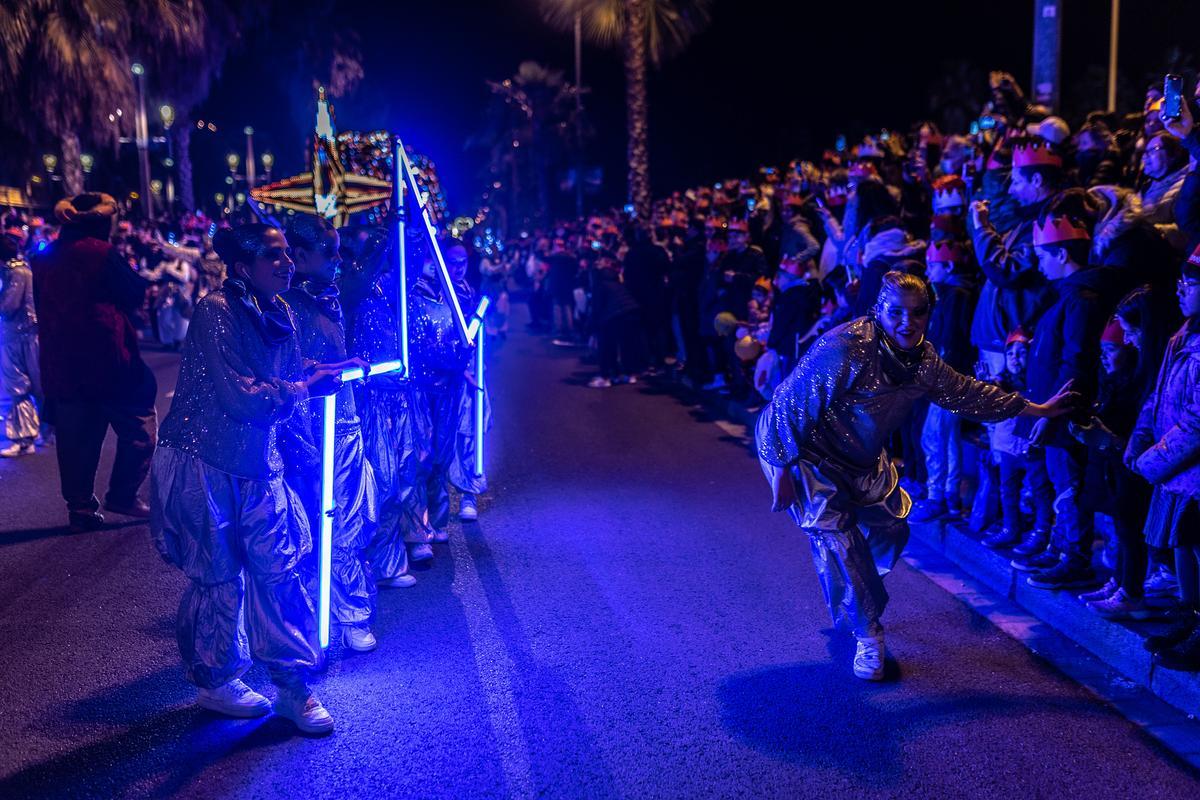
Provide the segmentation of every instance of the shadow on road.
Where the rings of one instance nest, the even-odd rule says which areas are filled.
[[[118,523],[107,523],[97,531],[83,532],[74,532],[66,525],[0,532],[0,547],[4,547],[52,538],[67,538],[97,536],[112,531],[122,530],[127,528],[147,525],[144,520],[129,520]]]
[[[907,697],[901,684],[895,682],[896,665],[889,662],[889,681],[869,684],[854,677],[848,667],[853,648],[846,642],[830,643],[832,658],[830,662],[781,664],[731,675],[719,685],[717,693],[724,728],[744,744],[771,757],[812,768],[826,768],[861,779],[881,788],[898,786],[905,767],[904,750],[935,728],[953,727],[982,716],[1020,716],[1046,710],[1048,698],[973,692],[944,696]],[[1086,701],[1055,701],[1057,711],[1073,716],[1106,715],[1105,708]]]

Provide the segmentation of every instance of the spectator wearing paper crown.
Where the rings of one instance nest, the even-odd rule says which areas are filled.
[[[1092,242],[1084,203],[1075,201],[1083,195],[1073,193],[1061,203],[1052,203],[1042,211],[1033,230],[1033,244],[1039,269],[1059,295],[1037,324],[1029,360],[1029,396],[1033,399],[1050,397],[1065,385],[1081,395],[1089,405],[1096,399],[1100,355],[1100,337],[1118,299],[1114,294],[1117,278],[1112,268],[1088,266]],[[1013,562],[1015,568],[1035,572],[1027,581],[1033,587],[1056,589],[1086,586],[1096,581],[1090,557],[1093,539],[1092,510],[1086,506],[1083,489],[1087,450],[1067,434],[1065,424],[1034,423],[1028,437],[1032,444],[1045,445],[1046,468],[1056,495],[1057,518],[1053,537],[1043,553]]]
[[[970,259],[969,249],[957,242],[937,242],[929,245],[926,256],[927,276],[936,297],[927,336],[940,358],[957,371],[965,373],[971,369],[974,354],[969,341],[969,331],[976,292],[969,277]],[[921,446],[924,453],[927,476],[926,498],[915,504],[910,519],[915,522],[924,522],[947,515],[958,517],[961,513],[961,433],[959,419],[956,415],[936,405],[930,405],[921,434]]]
[[[967,202],[967,186],[961,177],[952,174],[943,176],[935,180],[932,186],[932,206],[934,215],[947,215],[956,217],[961,219],[965,217]]]
[[[786,257],[781,262],[775,281],[777,292],[772,310],[770,332],[766,347],[776,353],[781,374],[786,375],[795,364],[802,353],[800,342],[805,338],[814,339],[816,335],[814,328],[818,322],[822,303],[822,290],[819,282],[806,276],[803,263],[794,258]]]
[[[1062,187],[1064,177],[1062,156],[1052,147],[1039,139],[1019,139],[1013,144],[1011,177],[1008,193],[1018,205],[1015,225],[1002,235],[991,223],[988,203],[977,201],[971,207],[975,255],[986,278],[973,321],[971,338],[994,375],[1002,369],[1004,342],[1008,332],[1019,327],[1030,331],[1052,301],[1052,294],[1038,269],[1033,244],[1034,224]]]

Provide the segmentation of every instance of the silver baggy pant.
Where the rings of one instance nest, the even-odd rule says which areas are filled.
[[[0,382],[2,389],[11,398],[11,409],[6,421],[6,437],[15,444],[32,444],[39,434],[40,424],[38,410],[34,400],[41,394],[37,331],[13,332],[4,331],[0,348]]]
[[[331,551],[331,615],[334,620],[344,625],[361,625],[369,622],[374,615],[376,591],[370,568],[366,564],[365,550],[375,534],[378,517],[374,472],[365,458],[362,433],[357,427],[346,427],[335,434],[333,468],[333,517]],[[314,539],[320,535],[320,482],[308,483],[297,478],[293,490],[302,498]],[[316,597],[318,590],[318,548],[314,546],[313,554],[305,559],[304,572],[310,596]]]
[[[287,684],[295,680],[297,670],[315,668],[321,661],[314,608],[296,567],[312,546],[308,523],[298,497],[278,478],[257,481],[218,471],[194,456],[172,448],[161,448],[154,454],[151,470],[151,531],[162,558],[181,569],[191,582],[180,602],[175,629],[188,680],[202,688],[215,688],[247,672],[251,657],[267,666],[275,683]]]
[[[882,578],[891,571],[908,539],[909,530],[906,518],[911,508],[910,497],[899,487],[896,469],[884,453],[873,472],[850,477],[826,463],[820,467],[802,459],[790,469],[799,500],[788,512],[809,537],[816,571],[835,627],[849,630],[859,637],[880,636],[883,630],[880,620],[889,599]],[[760,461],[768,482],[780,468]]]
[[[423,456],[421,440],[415,429],[415,422],[409,389],[376,389],[372,388],[360,408],[365,457],[372,470],[377,490],[378,522],[366,551],[375,579],[380,580],[397,577],[408,572],[406,541],[427,541],[427,535],[417,508],[415,485],[419,462]]]
[[[455,427],[453,456],[448,466],[447,475],[450,483],[462,492],[478,495],[487,491],[487,480],[485,475],[476,475],[475,470],[476,442],[475,433],[475,423],[476,389],[463,380],[459,393],[454,421]],[[490,430],[492,423],[490,397],[485,385],[483,395],[484,415],[484,431]]]

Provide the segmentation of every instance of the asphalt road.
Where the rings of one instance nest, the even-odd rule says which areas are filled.
[[[863,684],[848,670],[852,644],[830,631],[805,540],[783,516],[769,513],[767,487],[735,428],[721,427],[659,386],[591,390],[574,354],[515,333],[492,369],[497,424],[488,455],[493,486],[477,525],[457,525],[416,587],[380,595],[378,651],[362,657],[335,650],[316,688],[339,726],[331,738],[304,739],[284,720],[233,721],[196,709],[178,663],[172,621],[184,580],[157,557],[145,526],[130,523],[79,536],[66,533],[52,451],[0,466],[0,798],[75,796],[302,797],[975,797],[1183,798],[1200,796],[1200,777],[1125,719],[903,563],[888,580],[893,601],[885,620],[896,665],[884,684]],[[164,394],[174,386],[175,357],[151,355]],[[254,669],[249,683],[271,693],[263,670]]]

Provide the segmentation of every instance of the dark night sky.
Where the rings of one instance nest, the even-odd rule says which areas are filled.
[[[655,193],[752,171],[757,165],[815,153],[841,131],[853,137],[882,126],[900,128],[927,115],[929,88],[954,62],[964,62],[981,74],[973,95],[981,97],[987,68],[1007,69],[1029,87],[1033,0],[982,5],[958,0],[914,2],[787,2],[783,0],[716,0],[713,23],[684,54],[651,75],[651,169]],[[572,39],[540,23],[535,0],[463,0],[459,2],[400,2],[394,9],[365,12],[362,0],[337,0],[337,19],[359,32],[366,76],[359,88],[336,104],[339,128],[394,128],[437,162],[453,209],[473,209],[480,185],[481,154],[464,152],[464,142],[481,122],[488,94],[484,79],[503,79],[528,58],[571,73]],[[219,190],[221,154],[244,147],[235,133],[248,123],[256,128],[258,147],[269,146],[280,161],[277,176],[301,168],[312,112],[302,76],[279,74],[262,42],[278,33],[270,26],[249,36],[245,50],[231,59],[202,113],[219,121],[221,132],[196,137],[196,170],[202,191]],[[1189,47],[1200,20],[1200,4],[1186,0],[1126,1],[1122,19],[1122,107],[1138,104],[1147,76],[1163,71],[1169,46]],[[1107,61],[1109,3],[1105,0],[1065,0],[1063,95],[1075,99],[1075,114],[1103,102],[1103,66]],[[584,83],[592,89],[588,105],[597,134],[592,149],[606,176],[606,201],[619,202],[624,190],[623,74],[618,53],[584,48]]]

